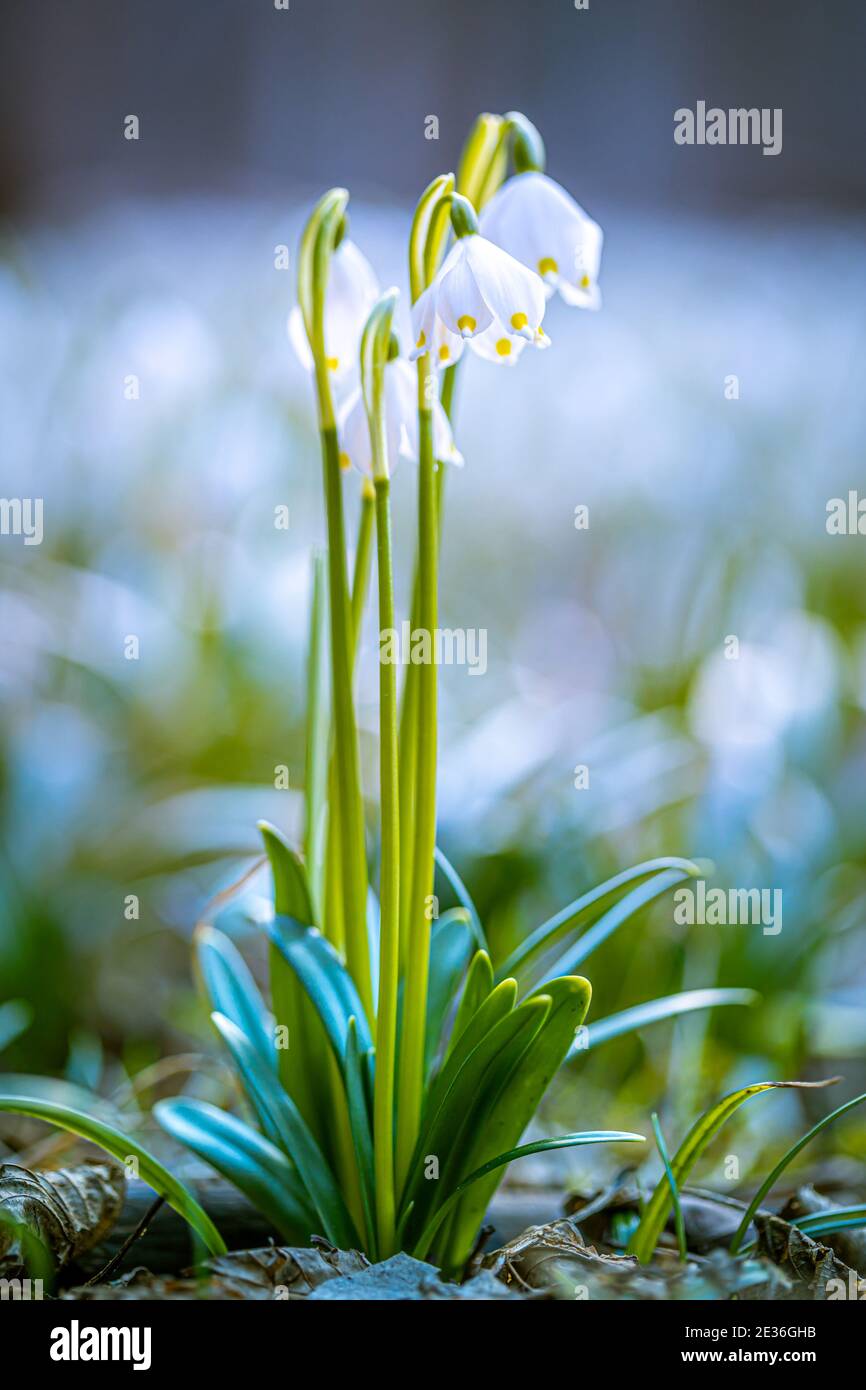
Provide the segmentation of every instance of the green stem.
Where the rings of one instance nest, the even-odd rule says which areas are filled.
[[[359,751],[352,685],[352,641],[353,625],[348,586],[339,445],[335,425],[322,424],[323,465],[328,541],[333,722],[340,826],[339,835],[347,962],[372,1025],[374,1019],[366,915],[367,877]]]
[[[325,935],[341,954],[345,954],[346,935],[344,906],[340,880],[341,860],[339,809],[340,803],[334,740],[332,738],[328,769],[328,804],[329,810],[326,854]],[[361,506],[351,592],[352,628],[350,662],[352,675],[354,679],[361,625],[368,592],[375,509],[375,495],[369,483],[365,478],[361,495]]]
[[[380,923],[379,989],[374,1102],[374,1156],[377,1221],[380,1259],[392,1253],[395,1244],[396,1200],[394,1177],[394,1101],[399,961],[400,857],[399,793],[396,665],[380,662],[380,793],[381,815]],[[377,476],[375,484],[380,634],[395,629],[389,486],[388,476]]]
[[[418,550],[419,628],[428,633],[430,661],[419,665],[416,752],[416,793],[412,891],[409,906],[399,1082],[397,1148],[398,1182],[405,1183],[419,1127],[424,1079],[423,1071],[430,942],[429,908],[433,887],[436,816],[437,717],[437,674],[433,642],[438,616],[438,543],[436,467],[433,455],[432,413],[426,397],[428,366],[422,358],[419,364],[419,521]]]

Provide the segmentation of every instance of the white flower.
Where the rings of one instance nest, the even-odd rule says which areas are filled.
[[[544,281],[549,296],[557,289],[567,304],[594,309],[600,307],[601,298],[597,283],[603,240],[602,229],[558,183],[538,171],[520,173],[508,180],[483,209],[480,219],[481,233],[524,264],[537,271]]]
[[[379,287],[375,274],[366,258],[354,242],[347,238],[342,241],[331,259],[325,302],[324,329],[326,360],[334,380],[341,380],[358,366],[360,340],[369,313],[379,296]],[[301,364],[309,371],[313,370],[313,361],[300,308],[296,306],[290,313],[288,325],[289,337]]]
[[[418,463],[418,383],[416,371],[403,359],[396,358],[387,364],[384,375],[384,408],[389,468],[392,473],[399,458]],[[357,388],[345,401],[339,413],[338,432],[340,443],[340,463],[344,469],[353,466],[369,476],[373,473],[368,423],[361,390]],[[461,466],[463,458],[455,446],[449,421],[438,399],[433,406],[433,441],[434,457],[443,462]]]
[[[541,347],[549,343],[541,326],[545,308],[545,289],[540,277],[481,235],[471,234],[458,238],[434,280],[412,308],[414,342],[413,360],[429,352],[437,366],[449,366],[460,357],[465,339],[479,354],[499,362],[514,360],[528,343]]]

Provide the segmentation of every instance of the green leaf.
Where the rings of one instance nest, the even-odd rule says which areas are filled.
[[[473,934],[466,908],[460,907],[446,912],[434,925],[431,935],[425,1045],[425,1075],[428,1075],[438,1052],[447,1018],[472,954]]]
[[[276,828],[263,819],[256,824],[262,837],[273,875],[274,887],[274,899],[277,913],[291,917],[303,925],[314,926],[315,919],[306,871],[299,857]]]
[[[670,869],[662,872],[633,889],[600,918],[550,966],[545,965],[535,981],[543,986],[548,977],[572,973],[579,965],[583,964],[593,951],[616,930],[642,909],[690,876],[686,870]]]
[[[747,1230],[755,1214],[766,1196],[789,1164],[808,1143],[837,1118],[866,1100],[866,1093],[862,1093],[837,1108],[818,1122],[792,1146],[786,1152],[762,1183],[748,1207],[731,1243],[730,1250],[733,1255],[737,1253]]]
[[[832,1208],[795,1219],[790,1223],[811,1236],[817,1236],[848,1228],[866,1225],[866,1205]]]
[[[616,897],[631,884],[639,883],[662,871],[678,871],[683,877],[696,876],[701,872],[698,866],[687,860],[669,857],[661,857],[632,867],[615,876],[576,899],[529,934],[511,954],[496,973],[501,978],[526,971],[530,962],[543,953],[547,953],[559,941],[590,919],[595,920],[610,900]]]
[[[250,971],[240,953],[228,937],[210,925],[200,924],[193,933],[195,956],[204,988],[212,1009],[231,1019],[247,1036],[270,1067],[277,1067],[270,1016]]]
[[[531,1142],[496,1156],[464,1178],[431,1219],[414,1247],[415,1258],[423,1259],[440,1226],[456,1205],[465,1191],[476,1182],[519,1158],[542,1152],[606,1142],[644,1142],[644,1136],[624,1131],[588,1131],[579,1133],[573,1133]]]
[[[0,1051],[9,1046],[12,1042],[29,1028],[33,1018],[33,1008],[23,1000],[11,1000],[0,1006]]]
[[[831,1084],[834,1079],[821,1082],[766,1082],[756,1083],[728,1094],[696,1121],[671,1162],[671,1169],[678,1188],[682,1188],[695,1163],[715,1135],[739,1107],[754,1096],[771,1090],[796,1088],[801,1089],[819,1088]],[[660,1180],[642,1214],[639,1225],[629,1243],[628,1253],[635,1255],[641,1263],[647,1263],[652,1257],[671,1207],[670,1190],[666,1174]]]
[[[491,1087],[489,1072],[493,1072],[493,1090],[499,1090],[496,1063],[504,1052],[519,1053],[537,1033],[549,1011],[551,1001],[545,996],[539,996],[522,1004],[502,1018],[480,1041],[461,1066],[435,1114],[424,1125],[410,1166],[406,1187],[402,1197],[402,1207],[414,1202],[412,1229],[418,1230],[429,1209],[444,1197],[451,1179],[456,1180],[462,1175],[465,1156],[475,1137],[477,1115],[486,1113]],[[423,1161],[426,1155],[436,1155],[440,1162],[439,1181],[425,1180]]]
[[[213,1020],[232,1057],[254,1110],[269,1140],[279,1146],[293,1162],[315,1208],[327,1239],[339,1249],[358,1245],[358,1236],[341,1194],[323,1154],[294,1101],[281,1087],[272,1070],[265,1065],[250,1042],[237,1026],[223,1015],[214,1013]]]
[[[490,957],[486,951],[481,950],[476,952],[471,962],[451,1033],[447,1056],[451,1053],[471,1020],[493,990],[493,971]]]
[[[495,1154],[512,1149],[518,1143],[532,1120],[553,1077],[561,1066],[576,1031],[586,1014],[591,998],[591,986],[583,977],[564,977],[552,981],[531,998],[549,998],[550,1007],[541,1027],[509,1069],[498,1074],[498,1089],[490,1091],[486,1110],[482,1110],[480,1099],[474,1110],[474,1128],[473,1143],[465,1157],[466,1171],[482,1166]],[[443,1265],[448,1270],[458,1267],[465,1261],[490,1200],[501,1178],[495,1171],[487,1180],[476,1185],[455,1214],[446,1248],[440,1252]]]
[[[349,1021],[347,1049],[345,1064],[346,1089],[350,1123],[355,1155],[359,1176],[367,1239],[366,1249],[376,1258],[375,1178],[373,1142],[369,1095],[365,1081],[366,1059],[362,1059],[358,1045],[356,1020],[353,1016]]]
[[[287,1241],[305,1244],[316,1231],[317,1218],[297,1172],[283,1153],[255,1130],[238,1119],[207,1103],[183,1098],[173,1098],[157,1102],[152,1113],[166,1131],[232,1182],[274,1226]]]
[[[649,1001],[589,1024],[586,1029],[586,1037],[570,1049],[567,1060],[570,1061],[612,1039],[661,1021],[687,1013],[717,1006],[752,1005],[761,998],[756,992],[749,989],[725,988],[709,988],[682,992]]]
[[[315,1006],[341,1067],[345,1059],[348,1041],[349,1019],[354,1016],[357,1022],[359,1047],[365,1052],[373,1045],[363,1006],[353,980],[334,949],[316,929],[304,927],[288,915],[276,915],[268,929],[272,940],[297,976]]]
[[[467,911],[478,949],[488,950],[488,946],[480,918],[472,898],[465,884],[453,866],[437,845],[434,850],[434,861],[446,879],[458,900],[459,904]]]
[[[25,1115],[48,1122],[98,1146],[122,1163],[133,1157],[137,1160],[139,1176],[147,1184],[184,1218],[202,1240],[211,1254],[223,1254],[227,1249],[213,1223],[189,1191],[155,1158],[134,1139],[109,1125],[96,1113],[90,1113],[36,1097],[4,1090],[0,1092],[0,1111]]]
[[[460,1070],[473,1051],[487,1034],[505,1017],[512,1012],[516,1003],[517,987],[515,980],[505,980],[495,987],[475,1013],[451,1050],[428,1092],[423,1113],[423,1122],[425,1126],[432,1122]]]
[[[662,1161],[669,1187],[674,1210],[675,1224],[680,1260],[685,1263],[687,1257],[687,1246],[684,1222],[676,1179],[673,1173],[667,1148],[661,1128],[658,1114],[654,1111],[651,1118],[657,1148]]]
[[[326,1039],[320,1019],[308,995],[276,945],[271,941],[269,949],[271,1000],[276,1023],[288,1031],[288,1046],[277,1049],[277,1068],[284,1088],[292,1096],[308,1124],[322,1144],[327,1144],[330,1121],[329,1100],[332,1074],[327,1066]],[[275,913],[293,918],[303,926],[313,926],[313,907],[303,864],[277,830],[267,822],[260,820],[258,827],[263,839],[273,876]]]

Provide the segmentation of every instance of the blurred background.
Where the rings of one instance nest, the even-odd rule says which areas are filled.
[[[561,1086],[552,1103],[566,1120],[632,1126],[659,1102],[674,1135],[711,1093],[764,1076],[845,1074],[845,1093],[866,1089],[866,596],[863,536],[827,534],[827,501],[866,486],[863,466],[866,185],[861,68],[866,12],[856,0],[825,6],[788,0],[594,0],[581,12],[568,0],[442,0],[434,7],[394,0],[185,0],[6,1],[0,26],[0,496],[44,498],[44,543],[0,536],[0,1000],[26,1000],[36,1019],[4,1052],[3,1069],[62,1071],[100,1087],[169,1054],[209,1045],[187,966],[190,933],[207,900],[256,862],[258,817],[296,832],[299,792],[274,790],[275,764],[303,785],[303,668],[311,553],[323,534],[312,389],[285,336],[295,277],[275,263],[296,241],[311,200],[335,182],[352,190],[352,233],[385,285],[405,285],[406,236],[413,202],[432,176],[453,166],[477,112],[524,109],[547,140],[549,169],[605,228],[601,314],[550,306],[551,352],[525,355],[515,373],[470,359],[458,380],[456,432],[467,466],[447,478],[442,625],[488,630],[488,673],[442,670],[441,836],[501,950],[592,883],[654,853],[712,858],[718,885],[783,889],[784,928],[677,926],[669,899],[624,929],[593,958],[594,1017],[666,992],[716,983],[759,989],[761,1005],[670,1023],[581,1060],[581,1087]],[[697,104],[783,108],[783,149],[675,146],[673,111]],[[368,788],[374,792],[376,633],[369,625],[361,651],[360,704]],[[405,612],[411,571],[414,480],[407,466],[395,478],[400,597]],[[755,1151],[789,1126],[803,1102],[790,1092],[742,1123]],[[834,1133],[848,1153],[866,1153],[857,1117]],[[289,531],[273,527],[278,505],[290,507]],[[139,117],[139,140],[123,138],[128,115]],[[357,513],[357,479],[347,478],[347,507]],[[589,507],[589,529],[574,529],[577,506]],[[424,139],[429,115],[439,118],[439,141]],[[589,768],[589,789],[575,789],[576,766]]]

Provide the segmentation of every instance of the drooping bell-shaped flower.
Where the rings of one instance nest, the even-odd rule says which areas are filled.
[[[331,260],[325,301],[324,334],[327,365],[334,380],[338,381],[357,368],[360,339],[368,316],[379,295],[379,286],[371,265],[355,243],[346,237],[337,248]],[[290,340],[301,363],[308,371],[313,371],[313,361],[300,308],[296,306],[290,313],[288,327]]]
[[[545,308],[544,284],[538,275],[480,234],[472,233],[459,236],[431,285],[420,296],[411,310],[415,345],[411,355],[413,360],[429,352],[437,366],[449,366],[460,357],[465,340],[491,361],[513,361],[527,343],[541,347],[548,342],[541,326]]]
[[[603,237],[602,229],[559,184],[537,169],[515,174],[502,186],[482,211],[479,224],[482,235],[542,277],[548,296],[557,290],[568,305],[594,309],[600,307],[601,299],[598,283]]]
[[[384,409],[388,456],[392,471],[398,458],[417,463],[419,454],[418,427],[418,382],[416,373],[405,359],[395,358],[384,369]],[[340,445],[340,463],[343,468],[355,467],[364,474],[372,475],[372,455],[368,422],[360,387],[352,392],[344,402],[338,418],[338,434]],[[457,449],[446,413],[437,399],[432,406],[434,457],[444,463],[461,465],[464,459]]]

